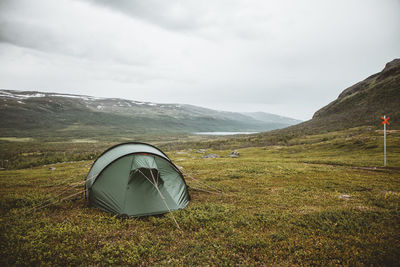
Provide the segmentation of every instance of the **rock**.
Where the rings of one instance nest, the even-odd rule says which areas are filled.
[[[57,169],[55,167],[51,167],[50,166],[49,170],[53,171]]]
[[[203,154],[207,151],[205,149],[200,149],[195,152],[197,153],[201,153]]]
[[[340,195],[339,198],[344,199],[348,199],[346,200],[353,198],[352,196],[343,194],[344,195]]]
[[[240,153],[236,150],[235,150],[229,154],[229,157],[234,158],[236,158],[240,157]]]
[[[207,154],[209,155],[205,155],[200,158],[216,158],[220,157],[216,154]]]

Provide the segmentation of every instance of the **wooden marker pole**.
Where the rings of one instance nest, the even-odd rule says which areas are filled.
[[[386,168],[386,123],[384,123],[384,165]],[[386,116],[384,116],[384,119],[386,119]]]
[[[391,124],[387,121],[391,118],[389,117],[386,118],[385,114],[384,116],[380,118],[383,120],[382,123],[384,126],[384,164],[385,168],[387,164],[386,157],[386,124],[389,125]]]

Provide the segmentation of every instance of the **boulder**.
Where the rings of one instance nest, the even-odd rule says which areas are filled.
[[[202,158],[216,158],[220,157],[216,154],[208,154],[201,157]]]
[[[236,158],[240,157],[240,153],[236,150],[235,150],[229,154],[229,157],[234,158]]]

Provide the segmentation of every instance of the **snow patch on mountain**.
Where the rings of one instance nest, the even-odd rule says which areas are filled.
[[[36,97],[45,97],[45,95],[40,93],[30,94],[15,94],[4,91],[0,91],[0,96],[11,98],[20,99],[24,99]]]

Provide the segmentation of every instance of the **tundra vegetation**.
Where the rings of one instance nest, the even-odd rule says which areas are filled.
[[[114,143],[101,140],[71,140],[64,142],[13,138],[0,140],[1,167],[0,178],[0,265],[126,265],[231,265],[235,264],[252,265],[397,265],[400,261],[400,131],[388,132],[388,167],[383,168],[383,133],[367,126],[347,130],[311,135],[254,135],[208,140],[198,137],[187,137],[186,141],[164,140],[157,143],[186,174],[192,200],[187,208],[173,213],[181,229],[177,229],[170,214],[140,218],[122,219],[88,206],[83,196],[83,181],[94,159],[106,148]],[[209,190],[203,183],[222,190],[223,194],[208,193],[197,189]],[[204,154],[197,152],[201,148],[207,154],[218,154],[218,158],[201,158]],[[235,148],[241,153],[239,158],[228,157]],[[44,204],[48,206],[36,209],[32,208]],[[189,179],[190,175],[199,181]]]

